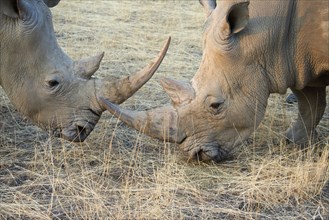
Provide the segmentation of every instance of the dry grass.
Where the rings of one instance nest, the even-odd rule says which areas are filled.
[[[282,96],[271,96],[268,111],[264,121],[248,143],[236,151],[234,159],[219,164],[189,163],[176,146],[150,139],[124,126],[109,114],[105,113],[94,131],[85,143],[75,144],[49,137],[46,132],[42,131],[22,118],[14,109],[3,92],[1,92],[0,131],[0,219],[329,219],[329,166],[328,115],[322,120],[319,130],[322,139],[320,143],[305,149],[300,149],[295,146],[286,144],[283,133],[295,116],[296,107],[286,105]],[[202,10],[197,1],[64,1],[53,10],[56,32],[61,46],[75,59],[105,50],[106,55],[97,76],[104,76],[108,74],[127,75],[141,68],[156,55],[166,37],[171,35],[173,39],[168,55],[154,78],[133,97],[123,104],[126,108],[143,109],[168,103],[168,99],[157,83],[157,79],[166,76],[189,80],[197,70],[201,55],[201,40],[203,17]]]

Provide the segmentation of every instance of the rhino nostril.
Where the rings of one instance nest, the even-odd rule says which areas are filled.
[[[207,161],[211,159],[209,157],[203,149],[201,149],[195,153],[193,159],[197,161]]]
[[[201,161],[206,162],[212,160],[212,158],[209,154],[208,156],[208,152],[202,149],[201,149],[195,153],[193,157],[193,159],[197,161]]]
[[[202,157],[203,151],[202,149],[197,152],[196,153],[194,157],[194,159],[198,161],[202,161]]]
[[[86,132],[86,128],[82,126],[77,125],[76,127],[78,135],[80,136],[85,134]]]
[[[72,126],[68,128],[66,128],[61,131],[61,137],[67,140],[74,142],[82,142],[86,139],[93,129],[94,126],[90,125],[91,124],[86,124],[83,126],[75,124],[75,125]]]
[[[81,142],[85,140],[88,135],[88,131],[86,127],[84,126],[76,125],[76,130],[75,134],[76,133],[74,138],[73,139],[74,142]]]

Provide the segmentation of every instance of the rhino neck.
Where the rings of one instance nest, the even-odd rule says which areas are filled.
[[[250,20],[248,28],[245,33],[246,37],[241,39],[243,45],[248,45],[248,49],[244,51],[243,57],[249,57],[251,62],[255,63],[255,59],[257,59],[256,70],[257,78],[261,78],[268,84],[268,93],[279,93],[284,94],[288,88],[294,85],[296,76],[296,72],[291,57],[294,57],[295,52],[294,43],[296,24],[295,16],[296,2],[297,1],[292,0],[288,1],[252,1],[250,8]]]
[[[295,30],[297,30],[293,42],[296,53],[292,60],[294,64],[294,68],[296,73],[295,83],[293,87],[300,90],[306,86],[326,86],[329,82],[328,76],[329,74],[329,19],[328,1],[299,1],[296,10],[296,26]]]
[[[275,79],[275,84],[270,88],[272,89],[271,93],[278,93],[282,94],[286,93],[287,88],[291,87],[294,82],[296,77],[295,75],[296,73],[292,58],[295,53],[294,41],[295,37],[296,22],[295,17],[296,17],[295,12],[296,14],[297,1],[293,0],[288,1],[283,1],[285,7],[281,8],[283,14],[282,18],[283,18],[282,24],[284,24],[284,27],[279,27],[282,29],[277,31],[279,34],[278,49],[279,47],[278,56],[278,62],[276,70],[274,73]]]
[[[302,89],[307,86],[326,86],[329,82],[328,78],[329,70],[329,33],[328,28],[329,24],[328,17],[329,16],[328,5],[327,1],[297,1],[291,0],[289,1],[281,1],[276,4],[284,4],[279,7],[282,12],[281,20],[273,32],[278,33],[276,40],[277,47],[270,46],[274,50],[277,55],[273,56],[273,50],[269,50],[267,60],[276,60],[274,70],[269,75],[271,82],[271,93],[285,93],[287,88],[294,88],[298,90]]]

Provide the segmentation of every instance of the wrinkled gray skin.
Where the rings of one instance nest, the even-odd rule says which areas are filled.
[[[105,97],[118,104],[122,103],[141,87],[153,74],[161,62],[168,47],[169,40],[157,59],[145,68],[133,75],[122,79],[106,78],[102,80],[92,77],[99,67],[103,53],[93,57],[74,61],[63,52],[57,43],[53,28],[51,12],[48,7],[56,6],[60,0],[0,0],[0,84],[12,102],[20,112],[42,127],[53,130],[56,135],[71,141],[84,141],[93,129],[105,108],[99,101],[99,96]]]
[[[103,99],[109,110],[114,113],[129,125],[153,137],[179,143],[181,148],[189,154],[190,158],[220,161],[228,157],[232,150],[249,136],[257,127],[263,119],[268,99],[270,93],[279,93],[284,94],[289,87],[298,98],[299,118],[287,132],[287,138],[298,144],[306,144],[315,137],[315,129],[323,115],[326,105],[326,86],[329,82],[329,1],[288,0],[282,1],[218,1],[204,0],[202,3],[206,12],[206,20],[203,40],[204,44],[203,57],[198,71],[193,78],[190,84],[167,79],[162,80],[162,85],[173,101],[173,105],[143,112],[135,112],[124,110]]]

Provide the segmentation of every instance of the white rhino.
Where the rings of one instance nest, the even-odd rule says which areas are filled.
[[[119,104],[126,100],[151,78],[164,57],[169,44],[169,38],[157,59],[140,71],[133,75],[122,79],[109,78],[99,79],[92,77],[99,67],[103,53],[93,57],[74,61],[63,52],[57,42],[53,28],[51,13],[48,7],[56,6],[59,0],[0,0],[0,84],[12,102],[20,112],[42,127],[51,128],[56,135],[71,141],[84,141],[96,124],[105,108],[99,100],[98,96],[103,96],[112,101]]]
[[[220,161],[226,158],[230,152],[251,134],[263,119],[270,92],[284,94],[289,87],[298,98],[299,118],[287,132],[287,138],[298,144],[304,144],[313,139],[315,134],[315,129],[323,115],[326,105],[326,86],[329,82],[329,4],[327,0],[316,0],[238,1],[223,1],[205,0],[201,2],[205,9],[207,17],[203,39],[203,56],[199,69],[192,79],[191,84],[165,79],[160,83],[172,99],[172,106],[167,106],[148,111],[136,112],[124,110],[106,100],[102,99],[109,110],[127,124],[153,137],[179,143],[181,148],[188,153],[191,158]]]

